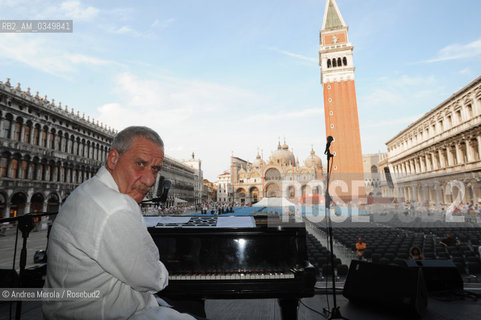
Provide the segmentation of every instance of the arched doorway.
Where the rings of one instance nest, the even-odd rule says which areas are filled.
[[[48,196],[47,205],[47,212],[50,213],[58,212],[59,208],[59,197],[55,194],[51,194]]]
[[[31,202],[30,208],[30,212],[33,213],[39,213],[43,211],[44,197],[41,193],[35,193],[32,197],[30,202]]]
[[[246,193],[245,189],[242,188],[238,188],[236,192],[236,196],[235,198],[239,200],[242,205],[244,205],[246,200]]]
[[[256,203],[258,202],[259,192],[258,188],[256,187],[251,187],[249,191],[250,197],[252,204]]]
[[[21,192],[18,192],[13,195],[10,202],[10,217],[15,217],[19,215],[23,215],[25,213],[25,209],[26,203],[27,198],[25,194]]]
[[[274,183],[270,184],[266,187],[266,196],[270,198],[271,197],[275,197],[280,198],[281,196],[281,191],[278,185]]]

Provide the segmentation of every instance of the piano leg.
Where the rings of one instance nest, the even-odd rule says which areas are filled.
[[[284,320],[296,320],[297,318],[298,304],[298,299],[278,299],[278,301],[281,311],[281,319]]]

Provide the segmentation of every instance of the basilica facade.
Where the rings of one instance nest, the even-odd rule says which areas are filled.
[[[299,159],[294,156],[293,152],[289,150],[289,147],[285,142],[282,146],[279,142],[276,150],[272,152],[267,162],[258,153],[254,162],[249,162],[236,157],[231,157],[231,179],[233,194],[233,201],[246,204],[255,203],[266,197],[283,197],[293,199],[307,194],[311,192],[308,185],[312,181],[322,178],[323,168],[320,157],[316,155],[314,150],[312,149],[309,155],[301,166]]]

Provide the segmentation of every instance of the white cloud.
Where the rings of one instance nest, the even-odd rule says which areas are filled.
[[[390,120],[371,122],[373,123],[368,123],[364,122],[362,126],[364,128],[373,128],[386,127],[390,127],[396,125],[409,125],[423,116],[423,114],[401,118],[395,118]]]
[[[479,39],[466,44],[452,44],[445,47],[440,50],[435,58],[430,59],[426,61],[430,63],[435,62],[445,61],[452,60],[464,59],[476,57],[481,55],[481,39]]]
[[[152,23],[151,27],[156,27],[163,28],[163,29],[168,27],[177,20],[174,18],[170,18],[162,21],[161,21],[158,19],[157,19]]]
[[[255,121],[268,121],[286,119],[296,119],[314,116],[315,115],[323,115],[323,108],[318,108],[309,108],[293,111],[288,112],[284,112],[280,111],[276,113],[257,113],[249,117],[248,120]]]
[[[108,30],[111,33],[115,34],[128,35],[139,38],[139,37],[143,37],[146,35],[133,29],[129,26],[125,25],[126,26],[118,27],[119,28],[113,27],[109,27]]]
[[[465,68],[459,71],[460,74],[465,75],[472,75],[472,72],[470,68],[468,67]]]
[[[33,3],[26,6],[18,7],[18,10],[29,15],[31,19],[70,19],[74,21],[74,23],[81,21],[92,21],[99,17],[101,10],[95,7],[82,4],[81,1],[73,0],[68,0],[60,3],[53,1],[45,1],[37,3]]]
[[[82,5],[80,1],[76,1],[72,0],[73,1],[66,1],[62,2],[60,6],[60,10],[65,16],[75,20],[79,20],[86,21],[91,20],[97,17],[100,11],[99,9],[91,6],[86,6]]]
[[[317,58],[305,56],[300,54],[294,53],[288,51],[273,47],[268,47],[270,50],[275,51],[284,55],[295,58],[296,59],[317,63],[318,61],[318,59]]]
[[[20,63],[41,71],[64,78],[68,77],[77,70],[81,66],[118,65],[120,64],[111,61],[102,59],[95,57],[72,52],[67,50],[63,51],[63,47],[61,42],[47,38],[34,34],[5,34],[0,37],[0,58]]]

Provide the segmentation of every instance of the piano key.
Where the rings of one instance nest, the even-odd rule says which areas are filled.
[[[249,280],[256,279],[254,280],[271,279],[292,279],[296,277],[293,273],[289,272],[290,273],[249,273],[223,274],[219,273],[215,274],[210,274],[202,273],[191,275],[185,275],[177,274],[169,275],[169,280]]]

